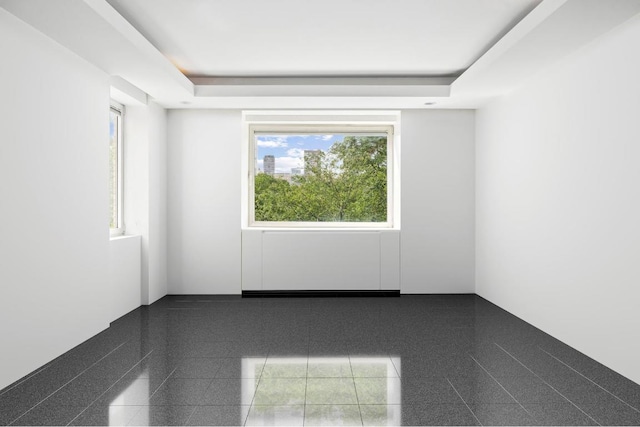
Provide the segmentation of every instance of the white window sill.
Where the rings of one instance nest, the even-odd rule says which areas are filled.
[[[243,227],[241,231],[267,231],[290,232],[296,232],[300,231],[305,232],[373,232],[371,231],[380,232],[399,232],[401,228],[381,227],[261,227],[257,226],[255,227]]]
[[[141,235],[115,235],[110,237],[110,241],[127,239],[140,238],[141,238]]]

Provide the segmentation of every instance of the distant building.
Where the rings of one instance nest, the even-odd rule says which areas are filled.
[[[274,178],[286,180],[287,182],[291,182],[291,176],[293,176],[289,173],[274,173],[273,176]]]
[[[272,155],[265,155],[263,159],[263,165],[264,173],[273,176],[275,172],[275,157]]]
[[[304,169],[302,168],[291,168],[291,175],[294,176],[299,175],[303,175],[304,173]]]

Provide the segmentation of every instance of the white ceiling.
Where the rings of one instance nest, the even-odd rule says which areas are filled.
[[[106,0],[187,76],[458,76],[537,5],[540,0],[224,0]]]
[[[309,109],[477,108],[489,100],[513,90],[533,76],[640,13],[640,0],[0,0],[1,7],[112,76],[112,96],[122,95],[131,102],[145,103],[149,97],[168,108]]]

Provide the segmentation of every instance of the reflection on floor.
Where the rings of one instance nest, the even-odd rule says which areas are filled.
[[[640,386],[475,295],[441,295],[374,298],[244,299],[237,297],[166,297],[152,306],[139,309],[113,323],[112,327],[0,392],[0,425],[22,425],[382,425],[640,425]]]

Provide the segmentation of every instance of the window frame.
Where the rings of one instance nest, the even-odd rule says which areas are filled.
[[[396,133],[397,123],[393,122],[347,121],[334,120],[320,121],[306,121],[303,115],[300,121],[292,122],[285,121],[272,123],[247,122],[248,171],[247,196],[247,228],[262,229],[349,229],[384,230],[399,228],[399,222],[397,222],[394,214],[397,210],[396,204],[398,203],[394,181],[396,174],[397,163],[395,157],[398,142]],[[283,135],[326,134],[350,134],[357,133],[364,134],[368,133],[375,134],[385,133],[387,137],[387,210],[386,222],[338,222],[324,221],[314,222],[292,221],[255,221],[255,186],[257,149],[256,144],[256,134],[267,133]]]
[[[124,124],[125,109],[124,105],[118,103],[112,100],[110,103],[109,113],[115,113],[117,117],[117,124],[116,165],[116,211],[117,226],[113,228],[109,227],[111,237],[124,235],[125,231],[124,222],[124,141],[124,134],[123,130]],[[110,206],[110,219],[113,214]],[[111,190],[111,182],[109,185]],[[111,164],[108,168],[111,169]]]

